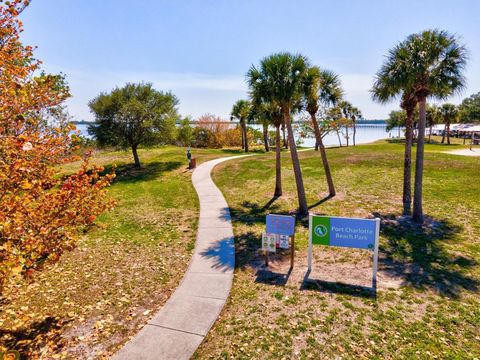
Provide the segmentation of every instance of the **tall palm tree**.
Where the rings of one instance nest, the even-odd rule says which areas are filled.
[[[243,149],[244,148],[247,153],[249,150],[248,144],[247,129],[247,125],[246,125],[250,112],[251,103],[247,100],[239,99],[233,106],[231,113],[232,118],[235,118],[239,120],[241,128]]]
[[[305,103],[305,108],[311,118],[314,129],[316,144],[319,148],[324,169],[330,196],[335,196],[336,193],[323,141],[322,131],[317,119],[317,113],[320,107],[321,103],[328,105],[337,103],[340,99],[342,95],[342,91],[338,75],[328,70],[323,70],[316,66],[312,66],[307,69],[304,79],[303,88]]]
[[[349,146],[349,139],[348,128],[352,123],[353,127],[353,144],[355,147],[356,127],[356,119],[361,117],[362,116],[360,110],[352,105],[351,103],[345,100],[342,100],[339,104],[339,106],[345,119],[346,119],[345,123],[346,127],[346,134],[347,146]]]
[[[272,124],[276,128],[275,141],[275,145],[276,163],[275,167],[276,171],[276,178],[274,196],[278,197],[282,195],[281,170],[281,150],[282,146],[281,143],[282,137],[280,128],[283,122],[283,115],[280,106],[273,102],[266,102],[263,97],[260,91],[263,89],[254,88],[250,93],[252,100],[252,108],[258,118],[262,118],[262,123]]]
[[[445,128],[443,134],[441,143],[444,144],[445,140],[445,136],[447,139],[447,144],[451,145],[450,144],[450,128],[451,122],[456,120],[458,116],[458,111],[457,107],[453,104],[449,103],[445,103],[440,107],[439,111],[445,125]]]
[[[299,214],[306,215],[308,211],[304,186],[291,121],[291,111],[299,101],[302,94],[301,89],[305,72],[308,66],[308,61],[303,55],[295,55],[285,52],[270,55],[262,59],[259,67],[252,66],[247,73],[247,80],[251,90],[260,92],[266,101],[278,104],[281,109],[284,122],[287,129],[291,156],[297,188],[297,192],[299,205]]]
[[[271,121],[268,117],[268,114],[265,108],[266,104],[260,102],[262,101],[252,99],[249,117],[249,121],[257,124],[262,126],[262,132],[265,151],[269,153],[270,147],[269,148],[268,130],[270,123],[271,125]]]
[[[427,30],[420,33],[413,34],[390,50],[384,64],[378,74],[373,88],[375,96],[375,89],[378,84],[385,86],[392,94],[411,93],[419,103],[419,113],[417,147],[414,192],[413,221],[422,223],[424,218],[422,205],[424,154],[424,148],[427,98],[432,97],[443,99],[461,90],[465,84],[463,73],[467,58],[466,50],[454,36],[445,31],[435,30]]]
[[[433,126],[439,122],[440,115],[439,110],[439,108],[435,105],[428,105],[426,109],[426,126],[429,128],[428,143],[431,143],[431,137],[433,130]]]

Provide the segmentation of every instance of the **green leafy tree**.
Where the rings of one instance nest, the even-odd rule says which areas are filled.
[[[406,114],[405,110],[392,110],[389,114],[389,115],[386,121],[387,125],[386,126],[386,131],[389,132],[393,130],[394,128],[398,128],[398,136],[399,138],[401,136],[400,131],[401,127],[405,127],[406,118]]]
[[[447,32],[438,30],[427,30],[420,33],[413,34],[390,50],[385,62],[377,75],[374,87],[374,96],[383,93],[376,88],[387,88],[389,94],[407,94],[417,101],[419,105],[418,138],[415,173],[413,220],[421,224],[424,220],[422,203],[423,185],[424,147],[426,116],[426,106],[427,98],[433,97],[443,99],[455,93],[464,87],[465,81],[463,73],[467,57],[465,47],[459,43],[455,37]],[[377,96],[381,100],[383,97]]]
[[[247,100],[240,99],[234,104],[231,112],[231,116],[239,121],[241,127],[242,139],[242,147],[247,153],[249,150],[247,131],[247,123],[250,113],[251,103]]]
[[[302,90],[303,80],[308,64],[307,59],[301,55],[295,55],[285,52],[270,55],[262,59],[259,67],[252,66],[248,72],[247,76],[247,80],[251,89],[259,89],[258,91],[263,94],[266,101],[278,104],[281,109],[283,117],[287,130],[291,156],[297,188],[297,192],[299,204],[299,214],[306,215],[308,211],[305,192],[302,175],[292,128],[291,117],[291,113],[295,106],[299,103],[302,96]]]
[[[178,117],[176,108],[178,101],[174,95],[168,92],[155,91],[151,83],[128,83],[121,88],[116,88],[109,93],[101,93],[88,104],[95,117],[95,122],[88,129],[89,133],[95,137],[101,146],[110,145],[125,148],[131,147],[136,167],[140,169],[141,165],[137,150],[140,145],[149,145],[157,143],[167,143],[173,141],[175,130],[175,122]]]
[[[461,122],[466,123],[472,123],[480,121],[480,91],[479,93],[474,94],[467,98],[465,98],[459,106],[458,111],[459,109],[459,118]]]
[[[302,89],[305,102],[305,110],[309,113],[313,127],[316,141],[316,145],[319,149],[325,173],[330,196],[334,196],[336,193],[327,157],[322,134],[323,130],[318,121],[317,115],[322,105],[336,104],[342,98],[342,91],[339,76],[328,70],[323,70],[316,66],[312,66],[307,69],[303,80]]]
[[[187,118],[182,119],[179,125],[177,133],[177,141],[183,146],[191,146],[194,136],[194,128],[190,125],[191,120],[187,117]]]

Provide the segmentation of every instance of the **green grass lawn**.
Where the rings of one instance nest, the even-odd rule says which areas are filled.
[[[94,157],[94,162],[108,167],[117,164],[117,177],[109,191],[110,195],[118,201],[115,209],[99,217],[94,227],[79,239],[78,247],[74,251],[65,253],[60,262],[38,274],[31,284],[21,281],[7,288],[1,299],[0,314],[0,351],[6,348],[19,350],[25,358],[62,358],[79,359],[106,356],[135,334],[155,311],[163,305],[177,285],[187,267],[195,241],[199,206],[197,196],[190,180],[191,172],[186,169],[185,149],[174,147],[163,147],[139,151],[144,168],[139,171],[131,168],[132,157],[130,152],[100,151]],[[235,154],[235,151],[208,150],[193,149],[192,154],[201,162],[213,158]],[[70,164],[61,171],[69,172],[79,164]]]
[[[368,251],[342,248],[314,247],[314,269],[305,282],[306,265],[307,225],[305,220],[297,220],[296,266],[289,274],[289,253],[285,252],[275,254],[268,269],[263,266],[263,256],[259,249],[266,213],[294,214],[297,204],[293,172],[288,152],[282,155],[282,168],[284,195],[278,199],[272,199],[274,187],[274,154],[267,154],[220,164],[214,171],[214,180],[222,190],[231,208],[236,240],[236,270],[231,295],[220,317],[196,353],[197,358],[273,359],[292,358],[337,358],[474,359],[480,356],[480,158],[451,155],[442,152],[464,147],[456,141],[455,145],[448,146],[435,144],[426,145],[424,189],[424,209],[427,216],[426,226],[419,227],[400,217],[403,162],[403,144],[382,142],[354,147],[328,149],[328,154],[338,195],[326,200],[326,184],[319,154],[313,151],[299,152],[301,161],[308,202],[312,213],[365,218],[377,216],[382,218],[377,296],[371,290],[371,255]]]

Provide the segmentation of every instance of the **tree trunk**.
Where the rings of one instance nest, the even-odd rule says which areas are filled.
[[[353,123],[353,146],[356,146],[356,120],[354,120]]]
[[[445,121],[444,133],[443,131],[442,137],[441,144],[444,144],[447,130],[447,124]]]
[[[337,129],[336,131],[339,143],[339,146],[342,147],[342,145],[339,131]]]
[[[134,159],[136,169],[137,168],[141,168],[141,164],[138,156],[137,149],[138,145],[132,145],[132,151]]]
[[[429,137],[428,141],[429,145],[431,143],[431,139],[433,124],[431,124],[429,128]]]
[[[288,149],[288,142],[286,136],[285,121],[283,121],[282,124],[283,141],[283,142],[285,149]]]
[[[245,149],[245,140],[244,136],[243,125],[241,121],[240,124],[241,137],[242,145],[242,150]]]
[[[242,128],[244,140],[244,148],[246,153],[250,152],[249,151],[248,139],[247,132],[247,127],[245,122],[242,123]]]
[[[416,160],[415,179],[414,190],[413,213],[413,221],[417,223],[423,223],[424,218],[422,204],[423,180],[424,154],[425,123],[426,119],[426,97],[424,96],[419,99],[419,120],[418,124],[417,145]]]
[[[295,142],[294,137],[293,131],[290,119],[290,111],[289,107],[283,107],[283,113],[285,122],[287,129],[291,156],[294,173],[296,182],[298,199],[299,205],[299,215],[308,215],[308,210],[305,191],[302,176],[301,169]]]
[[[411,215],[411,158],[412,154],[413,134],[413,120],[414,110],[407,110],[405,137],[404,165],[403,184],[403,215]]]
[[[263,126],[263,136],[265,151],[268,152],[269,152],[270,148],[269,150],[268,133],[268,123],[264,123]]]
[[[318,145],[320,152],[324,169],[327,182],[330,196],[335,196],[336,192],[335,191],[334,185],[330,169],[326,154],[325,145],[324,147],[321,131],[318,124],[315,113],[310,113],[310,114],[314,128],[315,135],[316,141],[316,145]]]
[[[315,142],[315,151],[318,151],[319,149],[319,143],[317,139]]]
[[[448,121],[446,125],[446,132],[447,140],[447,144],[450,145],[450,121]]]
[[[276,171],[276,179],[274,196],[281,196],[282,194],[281,173],[281,137],[280,128],[279,124],[276,128],[275,148],[276,156],[276,163],[275,167]]]
[[[348,127],[348,123],[346,126],[346,145],[348,148],[349,144],[349,136]]]

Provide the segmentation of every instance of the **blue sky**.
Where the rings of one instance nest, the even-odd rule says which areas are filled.
[[[22,37],[26,44],[39,46],[35,55],[42,60],[47,71],[65,73],[74,97],[68,101],[69,112],[78,120],[93,120],[86,103],[102,91],[107,91],[126,82],[149,81],[159,90],[171,90],[180,100],[179,110],[182,115],[198,116],[208,112],[227,117],[234,101],[247,96],[245,73],[252,64],[257,64],[262,57],[277,51],[299,52],[310,58],[311,62],[334,71],[341,76],[347,99],[361,109],[366,118],[384,118],[390,110],[399,107],[394,103],[384,106],[372,103],[369,92],[374,74],[380,67],[387,50],[410,34],[428,28],[440,28],[458,35],[468,48],[470,57],[466,73],[468,84],[464,96],[480,91],[480,29],[479,25],[480,1],[475,0],[441,1],[386,0],[382,1],[294,1],[272,0],[217,1],[203,0],[194,1],[54,0],[33,0],[29,8],[22,14],[25,30]],[[450,100],[458,104],[462,97],[457,97]]]

